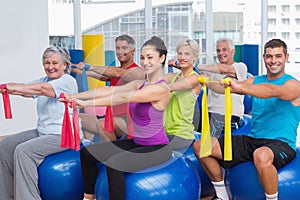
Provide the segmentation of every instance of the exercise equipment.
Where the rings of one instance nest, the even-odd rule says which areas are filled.
[[[219,83],[219,81],[211,80],[208,79],[208,77],[198,76],[198,80],[202,85],[203,90],[202,101],[202,127],[201,132],[202,136],[201,143],[200,157],[203,157],[211,155],[212,144],[211,139],[209,122],[208,111],[207,96],[206,91],[207,89],[206,84],[209,82],[215,82]],[[232,155],[231,134],[231,127],[232,105],[232,100],[230,92],[230,88],[228,86],[231,80],[230,78],[226,78],[221,81],[226,85],[228,85],[224,88],[225,92],[225,116],[224,143],[224,161],[228,161],[232,160]]]
[[[86,69],[84,68],[83,68],[80,75],[79,73],[77,74],[72,72],[70,73],[76,80],[78,87],[78,92],[83,92],[88,90],[89,89],[88,84],[86,73]],[[71,49],[73,50],[69,50],[71,59],[71,63],[73,64],[77,64],[81,62],[84,62],[84,54],[83,50]],[[74,67],[73,65],[72,67]]]
[[[244,162],[226,170],[225,181],[231,192],[232,199],[245,200],[264,200],[265,196],[264,191],[260,182],[258,178],[257,172],[253,162]],[[300,148],[298,148],[296,158],[286,165],[278,170],[278,199],[283,200],[298,200],[300,195],[300,172],[299,168],[300,164]]]
[[[12,119],[12,114],[11,110],[10,99],[8,91],[4,92],[2,94],[3,103],[4,107],[5,119]],[[8,85],[4,84],[0,84],[0,89],[2,90],[6,89],[6,86]]]
[[[189,159],[183,157],[181,153],[173,152],[172,158],[168,161],[160,165],[148,168],[144,170],[133,173],[124,173],[126,184],[126,200],[134,200],[136,199],[143,200],[149,199],[154,200],[187,199],[199,199],[201,191],[201,183],[198,175],[195,168]],[[95,188],[95,194],[97,200],[109,199],[107,178],[106,175],[106,168],[102,167],[99,172]]]
[[[41,198],[44,200],[64,200],[68,199],[73,200],[83,200],[83,181],[80,162],[80,152],[73,150],[67,150],[62,152],[57,153],[47,156],[39,166],[38,169],[38,185],[40,192]],[[81,147],[91,144],[88,142],[83,143],[85,144],[81,144]]]
[[[201,185],[201,193],[200,197],[204,197],[211,196],[215,191],[211,182],[208,176],[203,169],[197,159],[195,155],[193,150],[192,145],[190,147],[186,149],[181,151],[182,154],[183,152],[183,156],[190,160],[196,169],[197,171],[198,176],[200,177]],[[195,138],[196,140],[200,139],[201,135],[200,133],[196,132],[195,133]]]
[[[189,148],[178,151],[183,154],[183,156],[190,160],[196,168],[201,181],[201,197],[205,197],[210,196],[215,192],[212,184],[209,178],[205,172],[202,168],[194,154],[194,152],[192,146],[189,147]],[[243,116],[244,122],[245,122],[243,126],[239,127],[239,129],[232,130],[232,135],[246,135],[250,134],[251,130],[251,116],[246,114]],[[194,131],[195,140],[199,140],[201,137],[201,133]]]

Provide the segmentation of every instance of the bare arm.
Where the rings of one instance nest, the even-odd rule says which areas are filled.
[[[237,93],[242,94],[246,94],[260,98],[267,98],[276,97],[284,100],[288,100],[292,102],[295,106],[299,106],[300,104],[300,82],[296,80],[290,80],[286,81],[283,85],[263,84],[253,84],[254,77],[251,78],[248,79],[252,80],[252,82],[245,80],[247,81],[237,82],[233,81],[230,83],[231,91]]]
[[[128,69],[112,66],[92,66],[90,65],[87,70],[87,76],[88,76],[101,80],[106,80],[109,78],[121,78],[127,82],[134,80],[144,80],[145,75],[144,75],[143,71],[140,67],[136,67]],[[76,66],[76,68],[82,70],[85,66],[84,62],[79,62],[81,63],[72,66]]]
[[[166,75],[165,75],[168,82],[168,85],[171,91],[189,90],[192,89],[195,94],[198,95],[200,91],[201,87],[201,85],[198,81],[198,75],[196,74],[194,74],[190,76],[180,80],[178,80],[175,82],[171,83],[171,77],[174,78],[168,74]]]
[[[167,87],[162,85],[163,84],[157,84],[155,85],[150,85],[145,87],[141,89],[136,90],[136,89],[128,91],[119,91],[115,93],[110,94],[110,95],[99,98],[83,101],[76,99],[75,100],[80,107],[93,106],[101,106],[116,105],[125,103],[134,102],[144,103],[148,102],[152,103],[153,106],[160,110],[161,110],[165,109],[168,103],[170,93]],[[115,86],[118,87],[120,86]]]
[[[56,97],[55,93],[51,84],[47,83],[35,83],[31,84],[15,83],[8,83],[6,89],[7,90],[9,94],[22,96],[25,97],[31,97],[34,95],[41,95],[54,98]]]
[[[232,77],[235,77],[236,79],[236,72],[234,67],[230,65],[219,63],[221,64],[205,65],[201,65],[203,66],[198,65],[198,70],[201,71],[205,71],[215,73],[223,74],[228,75]]]
[[[140,81],[133,81],[129,83],[121,86],[113,87],[104,87],[106,86],[100,87],[83,92],[76,94],[66,94],[67,99],[76,99],[86,101],[90,100],[94,100],[96,98],[101,98],[112,95],[112,94],[117,93],[120,91],[130,91],[134,90],[137,86],[138,85],[142,84],[141,83]]]
[[[105,76],[89,70],[86,71],[86,76],[94,78],[98,80],[105,81],[109,80],[109,78]],[[82,70],[78,68],[72,68],[71,71],[76,74],[82,75]]]
[[[145,75],[144,74],[142,69],[138,67],[131,68],[129,69],[125,69],[118,67],[107,66],[103,67],[91,66],[90,71],[92,71],[105,76],[108,77],[121,78],[127,82],[134,80],[144,80]]]

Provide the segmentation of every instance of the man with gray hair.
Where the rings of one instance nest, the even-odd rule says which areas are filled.
[[[217,40],[216,45],[217,57],[220,63],[214,65],[198,66],[199,73],[207,76],[211,80],[220,80],[225,78],[230,77],[235,80],[240,81],[246,80],[247,74],[247,67],[244,63],[240,62],[238,63],[233,60],[233,58],[235,51],[234,45],[231,39],[225,38],[221,38]],[[212,136],[218,138],[223,130],[224,126],[225,100],[225,95],[218,93],[213,90],[214,85],[219,83],[208,83],[207,86],[210,89],[208,93],[208,106],[210,125],[210,132]],[[244,101],[244,95],[232,94],[232,105],[234,105],[232,108],[232,114],[231,125],[232,129],[237,129],[244,124],[243,118],[244,110],[243,99]],[[222,199],[228,199],[227,193],[226,193],[224,181],[222,182],[212,182],[217,193],[221,195]],[[196,140],[193,146],[195,155],[199,159],[200,140]],[[201,132],[201,119],[200,124],[197,132]]]

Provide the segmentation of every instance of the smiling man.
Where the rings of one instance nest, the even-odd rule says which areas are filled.
[[[233,157],[231,161],[223,161],[224,137],[217,138],[213,136],[213,141],[214,145],[210,156],[199,158],[199,144],[193,148],[201,165],[210,178],[216,190],[216,195],[215,199],[225,200],[229,199],[224,182],[224,178],[220,166],[226,168],[230,168],[240,163],[248,161],[252,161],[256,168],[259,180],[265,192],[266,200],[278,200],[278,175],[277,170],[287,164],[295,158],[296,154],[296,142],[297,130],[300,120],[300,82],[290,75],[285,73],[285,64],[288,60],[289,56],[285,42],[279,39],[272,39],[265,44],[263,58],[267,70],[267,74],[248,78],[247,80],[239,82],[231,80],[229,84],[231,92],[239,94],[247,94],[253,96],[252,109],[251,134],[247,135],[236,135],[232,136],[232,153]],[[246,178],[241,173],[241,180]]]
[[[80,64],[73,65],[77,67],[72,69],[72,72],[80,74],[82,69],[85,68],[86,70],[86,75],[93,78],[104,81],[109,81],[111,86],[122,85],[134,80],[143,80],[145,77],[143,70],[134,62],[134,54],[136,49],[134,40],[131,36],[127,35],[119,35],[115,40],[115,46],[116,56],[120,63],[120,66],[117,67],[113,66],[92,66],[81,62]],[[114,140],[118,137],[120,137],[129,132],[133,132],[132,124],[127,121],[130,116],[128,113],[128,105],[119,105],[117,106],[108,106],[106,110],[106,114],[105,118],[101,118],[98,120],[93,116],[81,114],[82,126],[83,130],[87,131],[94,134],[100,134],[102,141],[109,141]]]
[[[228,38],[219,38],[216,43],[217,57],[220,63],[212,65],[199,65],[198,68],[200,74],[204,74],[206,76],[211,80],[220,80],[226,77],[230,77],[236,80],[241,81],[245,80],[247,75],[247,67],[243,62],[236,63],[233,59],[235,52],[234,44],[232,40]],[[210,115],[211,133],[215,135],[219,135],[222,131],[224,126],[225,99],[225,95],[209,90],[208,95],[208,110]],[[232,128],[236,129],[244,124],[243,118],[244,110],[243,99],[244,101],[244,95],[232,94],[232,104],[234,105],[232,109]],[[201,132],[201,123],[198,127],[198,132]],[[210,89],[210,86],[214,86],[214,84],[207,84],[208,88]]]

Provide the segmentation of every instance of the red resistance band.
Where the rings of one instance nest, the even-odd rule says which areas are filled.
[[[7,119],[12,119],[12,115],[10,101],[9,94],[7,90],[6,92],[2,93],[3,103],[4,107],[5,117]],[[0,87],[2,90],[6,89],[7,85],[5,84],[1,84]]]
[[[66,99],[65,95],[62,92],[60,95],[60,98],[65,99],[64,103],[65,107],[65,111],[63,121],[62,127],[61,144],[61,148],[68,148],[75,149],[76,151],[80,150],[80,144],[79,125],[79,119],[78,110],[76,106],[76,103],[77,102]],[[72,128],[69,113],[68,106],[70,105],[71,108],[73,108],[73,113],[72,118],[73,130]],[[74,130],[74,135],[73,133]]]

